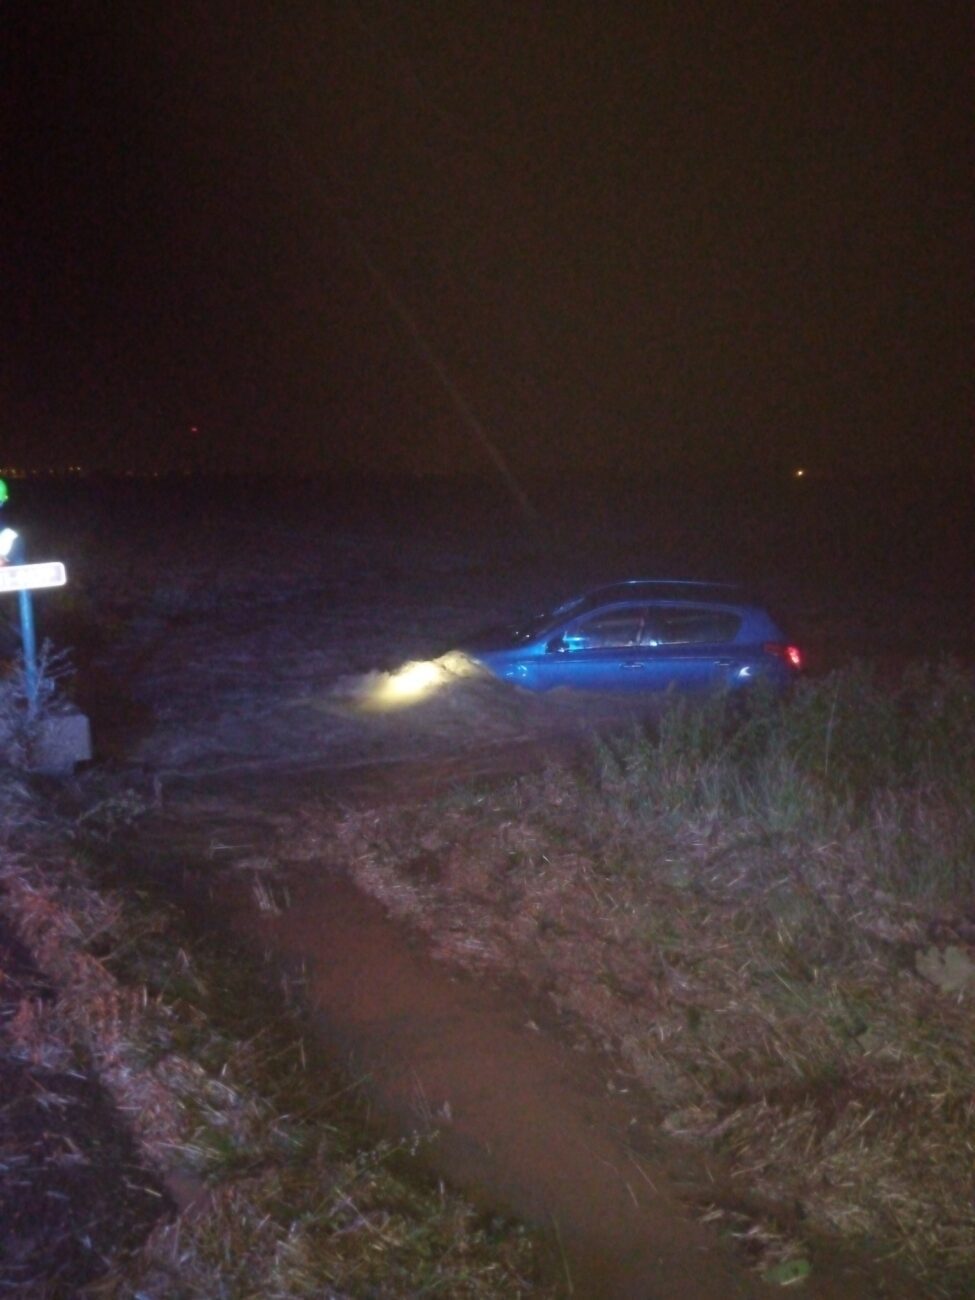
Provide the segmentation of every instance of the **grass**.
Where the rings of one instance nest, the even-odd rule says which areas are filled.
[[[719,697],[704,708],[679,700],[664,714],[658,733],[639,733],[599,745],[598,786],[603,812],[631,833],[647,821],[658,827],[662,819],[704,832],[719,825],[739,843],[750,837],[757,842],[823,846],[840,840],[875,884],[904,897],[948,900],[965,905],[975,899],[975,697],[971,675],[947,663],[914,669],[895,687],[879,682],[867,664],[840,672],[821,682],[804,683],[784,708],[772,699],[759,699],[742,715],[731,697]]]
[[[8,803],[17,810],[16,832],[0,851],[0,902],[57,995],[35,1031],[91,1062],[131,1125],[147,1159],[177,1182],[194,1204],[185,1215],[165,1215],[140,1249],[109,1260],[97,1294],[121,1298],[152,1294],[191,1298],[427,1296],[487,1298],[553,1294],[540,1279],[534,1240],[520,1225],[482,1213],[421,1171],[422,1138],[392,1143],[367,1127],[364,1104],[317,1059],[299,1012],[260,979],[247,955],[197,935],[183,913],[130,880],[112,884],[90,851],[95,818],[75,826],[73,851],[22,787],[11,787]],[[98,822],[110,842],[118,827],[111,816]]]
[[[883,681],[865,664],[802,685],[789,700],[674,702],[656,727],[601,738],[587,763],[521,779],[502,789],[454,792],[434,808],[347,815],[338,832],[357,880],[430,935],[441,954],[470,965],[520,971],[629,1071],[655,1101],[662,1129],[728,1163],[732,1183],[766,1206],[766,1222],[742,1233],[753,1241],[767,1229],[778,1253],[758,1252],[762,1268],[800,1257],[817,1238],[838,1238],[902,1260],[930,1295],[968,1295],[975,1266],[975,683],[970,672],[945,663],[917,666],[896,682]],[[731,1201],[702,1208],[706,1215],[736,1222],[737,1207]],[[457,932],[478,935],[475,949],[450,940]]]

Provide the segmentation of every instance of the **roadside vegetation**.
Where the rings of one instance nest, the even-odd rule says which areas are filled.
[[[585,759],[498,787],[456,790],[432,805],[346,813],[336,832],[355,878],[400,916],[426,931],[438,956],[474,969],[514,972],[524,978],[652,1099],[660,1130],[728,1170],[731,1189],[694,1207],[741,1240],[770,1278],[798,1279],[813,1266],[815,1241],[838,1241],[896,1261],[915,1273],[926,1296],[969,1296],[975,1267],[975,681],[970,670],[947,663],[917,665],[893,683],[860,664],[802,684],[786,702],[756,697],[745,710],[728,697],[703,704],[674,700],[657,726],[602,736]]]
[[[0,773],[0,991],[0,1075],[5,1089],[0,1114],[4,1179],[0,1288],[31,1300],[57,1300],[82,1293],[108,1297],[240,1299],[432,1296],[490,1298],[553,1294],[539,1278],[536,1243],[519,1225],[484,1214],[421,1171],[423,1139],[389,1142],[368,1127],[354,1084],[336,1079],[317,1056],[297,1010],[260,977],[248,955],[202,941],[182,913],[134,882],[108,881],[98,863],[141,805],[132,791],[104,800],[83,816],[57,817],[9,766]]]

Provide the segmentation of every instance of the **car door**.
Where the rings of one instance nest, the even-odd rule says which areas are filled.
[[[735,655],[734,643],[741,623],[741,616],[731,610],[710,607],[677,604],[650,607],[644,637],[649,644],[646,671],[648,683],[656,690],[670,689],[693,693],[713,688],[725,681]]]
[[[572,620],[552,633],[544,655],[538,662],[538,673],[543,689],[557,687],[594,691],[646,690],[644,654],[641,640],[647,617],[646,604],[625,603],[599,609]]]

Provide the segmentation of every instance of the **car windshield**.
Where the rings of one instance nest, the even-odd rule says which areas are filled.
[[[512,633],[513,639],[519,642],[530,642],[562,622],[571,611],[584,604],[585,597],[576,597],[555,607],[539,613],[514,627]]]

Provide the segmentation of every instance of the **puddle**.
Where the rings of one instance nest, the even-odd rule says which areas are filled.
[[[633,1113],[615,1099],[604,1099],[605,1085],[579,1055],[533,1026],[531,1007],[510,994],[456,978],[418,951],[377,906],[339,878],[291,885],[291,905],[284,914],[259,920],[255,927],[266,944],[302,967],[307,996],[325,1039],[363,1082],[366,1093],[402,1133],[436,1131],[431,1154],[437,1171],[472,1194],[551,1230],[563,1249],[575,1297],[698,1300],[703,1296],[742,1297],[762,1294],[707,1231],[688,1221],[661,1170],[649,1168],[628,1143],[626,1130]]]

